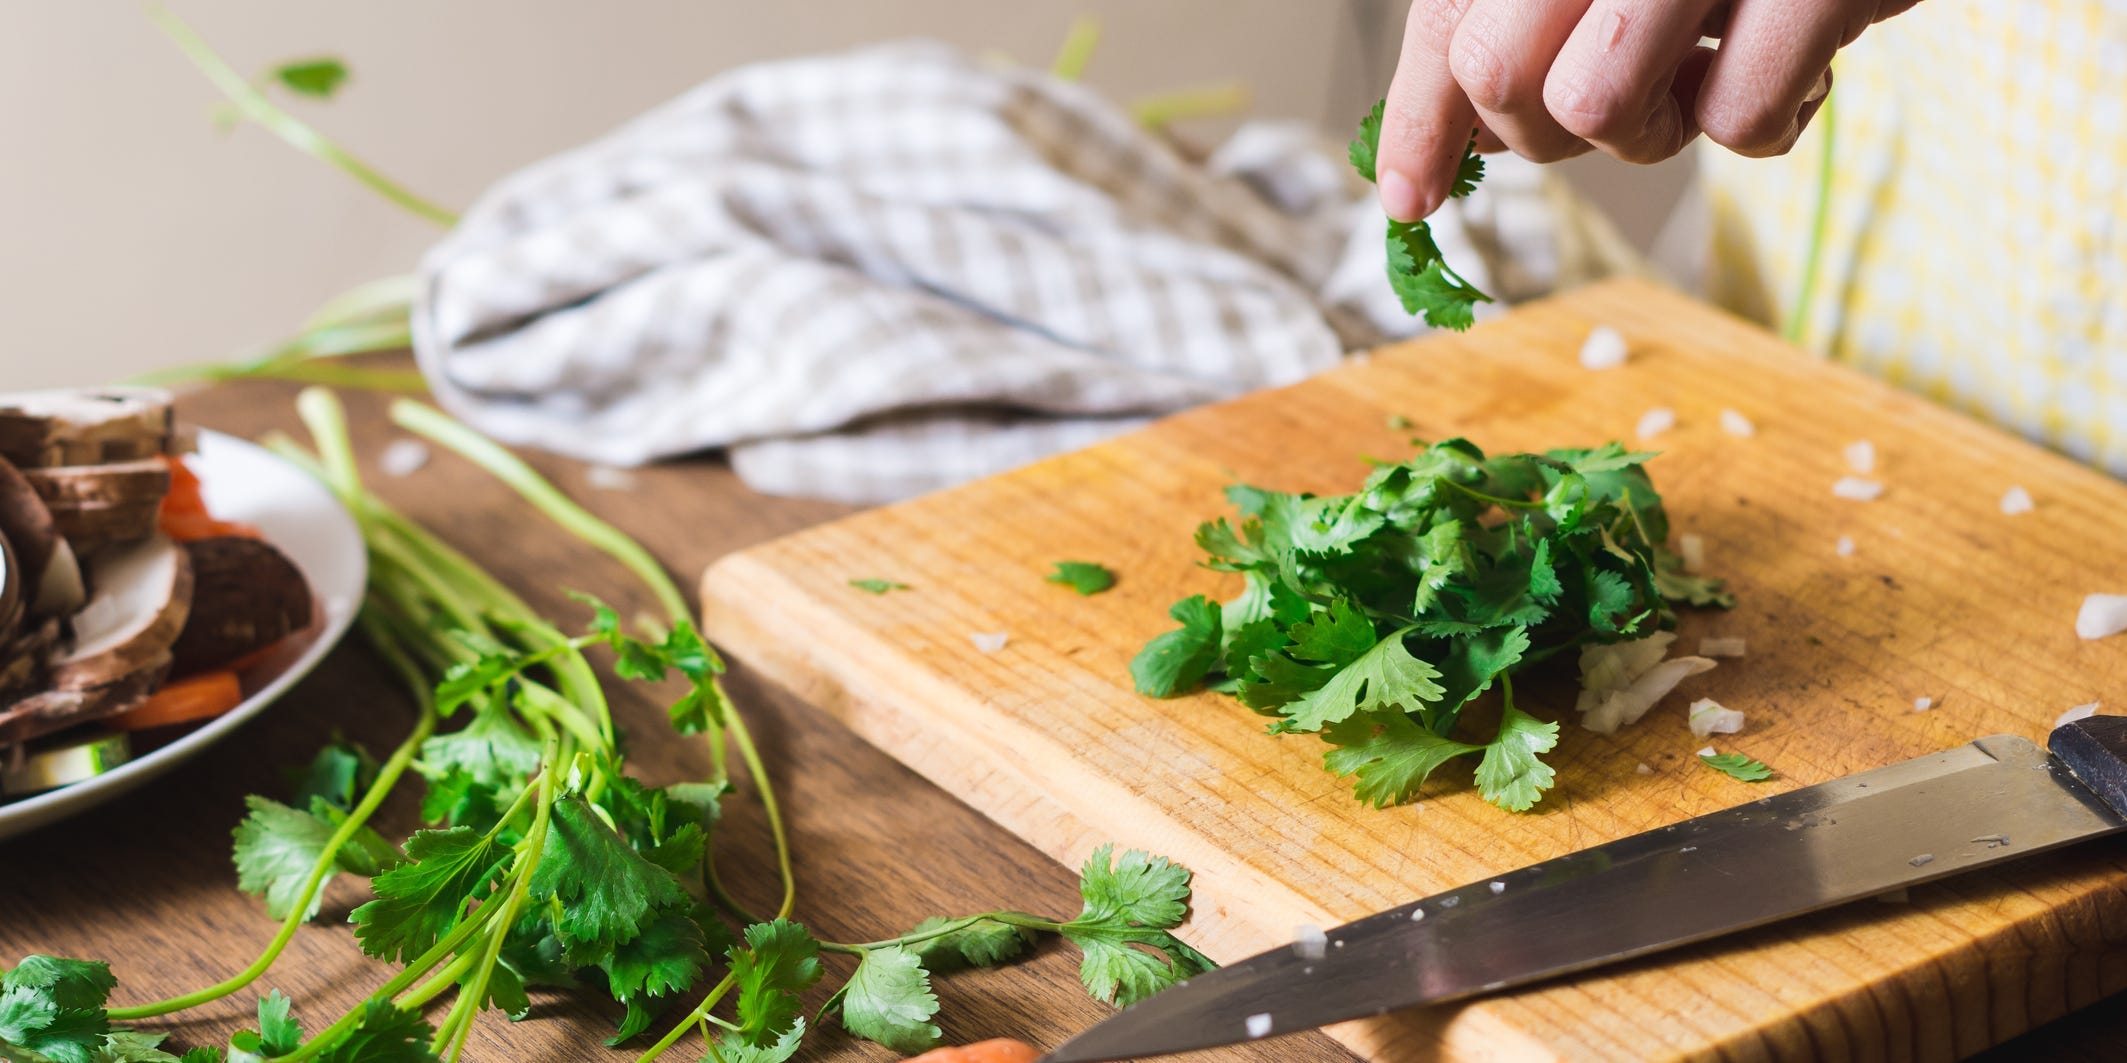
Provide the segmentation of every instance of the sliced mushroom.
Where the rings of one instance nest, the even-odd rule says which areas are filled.
[[[0,456],[23,468],[97,464],[146,458],[168,452],[172,444],[173,422],[170,393],[157,388],[107,388],[103,389],[61,389],[0,394]]]
[[[30,469],[23,473],[49,512],[58,531],[80,551],[87,553],[105,544],[139,539],[155,531],[163,498],[169,491],[172,476],[169,467],[160,457],[98,465]]]
[[[5,538],[14,551],[21,573],[26,596],[32,595],[40,583],[46,565],[56,546],[59,535],[49,511],[27,478],[8,460],[0,457],[0,538]]]
[[[160,661],[167,665],[170,652],[184,626],[189,610],[193,579],[187,553],[159,533],[141,541],[109,549],[92,559],[86,573],[91,590],[87,604],[71,619],[75,638],[69,651],[50,662],[51,685],[58,691],[80,691],[114,683]]]
[[[109,683],[83,689],[53,689],[23,698],[0,711],[0,747],[19,743],[83,723],[115,715],[137,706],[159,687],[169,668],[169,657],[165,655],[131,674]]]
[[[260,540],[237,537],[216,537],[185,543],[193,575],[190,614],[173,648],[176,672],[183,674],[219,667],[274,643],[310,625],[313,607],[309,585],[299,569],[278,549]]]

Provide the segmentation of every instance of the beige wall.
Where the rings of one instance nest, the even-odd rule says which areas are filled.
[[[799,2],[436,0],[175,0],[172,7],[242,71],[317,52],[345,57],[355,75],[337,100],[294,108],[344,145],[431,198],[459,208],[506,170],[586,139],[734,63],[918,34],[1045,63],[1076,13],[1100,15],[1105,32],[1087,79],[1119,98],[1195,83],[1237,78],[1254,91],[1256,113],[1346,125],[1386,83],[1402,11],[1400,0],[895,0],[803,0]],[[0,318],[0,389],[102,381],[159,366],[232,357],[274,340],[328,295],[365,279],[407,270],[436,232],[254,127],[221,133],[207,119],[216,94],[128,0],[0,0]],[[1627,229],[1650,227],[1636,184],[1626,187]]]

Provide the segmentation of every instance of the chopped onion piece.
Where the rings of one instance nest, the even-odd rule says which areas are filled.
[[[1639,762],[1635,769],[1635,774],[1644,776],[1653,774],[1654,769],[1649,765],[1644,762]]]
[[[1855,551],[1855,544],[1851,536],[1840,536],[1835,545],[1836,554],[1841,557],[1851,557]]]
[[[1713,658],[1721,657],[1738,658],[1746,656],[1746,640],[1741,637],[1707,637],[1700,640],[1698,656]]]
[[[1295,928],[1293,937],[1292,946],[1295,955],[1302,960],[1310,962],[1322,959],[1326,954],[1328,945],[1325,931],[1319,926],[1303,924]]]
[[[2029,512],[2034,508],[2033,498],[2023,486],[2011,486],[2003,495],[1999,504],[2001,512],[2006,515],[2018,515]]]
[[[1623,688],[1606,691],[1583,691],[1581,697],[1582,724],[1589,730],[1604,734],[1613,734],[1620,728],[1638,720],[1685,678],[1712,669],[1716,662],[1703,657],[1681,657],[1662,661],[1638,676]]]
[[[1832,485],[1832,493],[1837,497],[1858,501],[1873,501],[1883,493],[1884,487],[1880,482],[1850,476],[1841,478]]]
[[[1856,473],[1867,474],[1874,472],[1876,463],[1876,452],[1872,442],[1864,439],[1848,444],[1844,449],[1844,455],[1849,465]]]
[[[1916,697],[1913,703],[1913,711],[1917,713],[1929,711],[1934,705],[1934,700],[1930,697],[1926,696]]]
[[[1752,421],[1741,413],[1733,409],[1723,409],[1719,415],[1719,424],[1723,431],[1738,437],[1749,437],[1755,435],[1755,427]]]
[[[430,450],[418,440],[402,438],[389,443],[379,455],[378,466],[387,475],[395,477],[407,477],[426,465],[430,457]]]
[[[2087,640],[2108,637],[2127,630],[2127,595],[2103,594],[2091,594],[2086,597],[2081,606],[2076,620],[2076,631],[2079,637]]]
[[[632,491],[636,484],[636,478],[630,470],[606,465],[591,465],[586,472],[586,482],[592,487],[603,490],[624,491]]]
[[[1495,895],[1502,894],[1506,888],[1506,884],[1502,881],[1495,880],[1489,883],[1490,892]]]
[[[1259,1039],[1268,1035],[1272,1029],[1273,1017],[1268,1013],[1257,1013],[1247,1017],[1245,1021],[1245,1028],[1247,1035],[1250,1039]]]
[[[1934,862],[1935,858],[1934,854],[1930,853],[1922,853],[1912,858],[1908,861],[1911,866],[1916,867],[1921,867]]]
[[[2060,715],[2053,724],[2056,729],[2069,723],[2089,718],[2095,715],[2102,703],[2092,702],[2073,707]]]
[[[1636,426],[1636,436],[1640,438],[1648,438],[1659,435],[1675,427],[1678,418],[1672,408],[1665,407],[1654,407],[1642,414]]]
[[[1697,751],[1697,755],[1701,757],[1713,757],[1718,755],[1714,747],[1710,745]]]
[[[970,634],[970,639],[977,650],[988,655],[1001,651],[1006,645],[1008,641],[1008,633],[1004,632],[984,633],[979,632]]]
[[[1584,368],[1592,370],[1604,370],[1616,368],[1625,364],[1628,353],[1628,347],[1625,339],[1619,331],[1607,325],[1600,325],[1590,331],[1579,353],[1579,359]]]
[[[1744,726],[1744,714],[1740,711],[1729,709],[1710,699],[1701,698],[1693,702],[1689,708],[1688,725],[1694,736],[1703,738],[1716,734],[1738,734]]]
[[[1694,534],[1686,534],[1679,537],[1679,550],[1684,572],[1695,574],[1701,571],[1704,561],[1704,541],[1701,536]]]

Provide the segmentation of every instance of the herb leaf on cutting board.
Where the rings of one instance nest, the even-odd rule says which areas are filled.
[[[1710,755],[1703,753],[1699,754],[1699,759],[1710,768],[1745,782],[1760,782],[1771,778],[1774,772],[1768,765],[1740,753]]]
[[[1533,807],[1556,779],[1541,757],[1556,745],[1559,727],[1515,704],[1509,677],[1523,668],[1581,645],[1638,640],[1674,624],[1669,596],[1710,604],[1732,603],[1715,579],[1662,577],[1678,569],[1665,549],[1669,520],[1644,464],[1652,455],[1619,445],[1491,457],[1465,439],[1430,444],[1405,462],[1380,462],[1354,494],[1322,498],[1239,485],[1228,490],[1240,522],[1220,518],[1200,525],[1196,537],[1208,569],[1241,575],[1243,592],[1221,605],[1201,595],[1182,600],[1170,612],[1182,626],[1153,638],[1130,664],[1139,692],[1165,698],[1207,681],[1268,717],[1271,735],[1318,734],[1332,746],[1323,759],[1330,772],[1353,779],[1356,797],[1378,807],[1409,800],[1442,764],[1477,753],[1475,780],[1484,799],[1514,812]],[[1458,726],[1468,705],[1496,684],[1502,687],[1500,719],[1489,738]]]

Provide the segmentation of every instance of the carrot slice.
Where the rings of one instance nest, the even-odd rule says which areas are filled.
[[[198,477],[180,457],[166,455],[162,458],[171,470],[170,486],[161,503],[158,514],[160,530],[174,541],[183,542],[222,536],[261,537],[257,529],[240,523],[217,520],[207,511]]]
[[[236,707],[244,699],[236,672],[219,670],[194,675],[168,682],[139,705],[104,721],[106,725],[121,731],[132,731],[199,721],[218,716]]]
[[[1041,1053],[1030,1045],[1011,1039],[998,1038],[964,1046],[938,1048],[912,1059],[907,1063],[1032,1063],[1039,1058]]]

